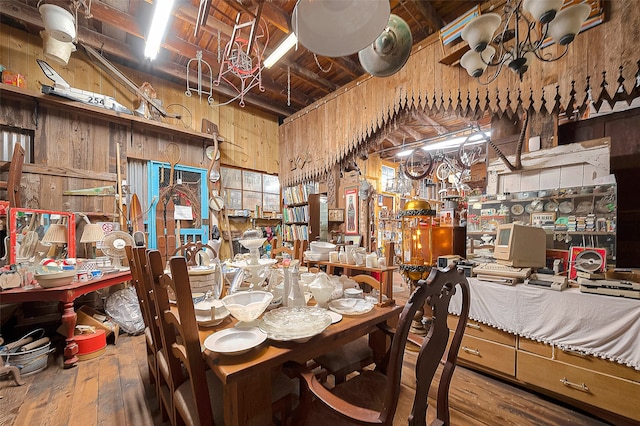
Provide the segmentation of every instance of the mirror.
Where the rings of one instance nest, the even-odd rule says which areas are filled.
[[[58,258],[75,258],[76,252],[75,217],[74,213],[22,208],[11,208],[9,212],[9,264],[27,262],[31,258],[35,262],[47,257]]]

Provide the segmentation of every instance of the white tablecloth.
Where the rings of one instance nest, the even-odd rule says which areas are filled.
[[[640,370],[640,300],[619,297],[582,293],[577,289],[572,288],[561,292],[527,286],[523,284],[510,286],[469,278],[471,293],[471,300],[469,317],[474,320],[517,335],[564,349],[574,350],[618,362]],[[459,291],[450,302],[450,313],[458,315],[460,311],[461,299]]]

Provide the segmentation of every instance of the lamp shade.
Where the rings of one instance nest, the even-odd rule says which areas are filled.
[[[460,60],[460,64],[468,73],[472,77],[476,78],[481,76],[486,68],[488,63],[493,59],[496,50],[491,46],[487,46],[485,50],[481,53],[471,50],[465,53]]]
[[[388,22],[390,14],[390,5],[388,0],[321,0],[299,0],[294,9],[292,17],[292,29],[296,34],[300,43],[311,52],[328,57],[337,57],[346,56],[356,53],[372,43],[381,34]]]
[[[479,52],[483,51],[492,40],[495,32],[500,25],[501,21],[500,15],[493,13],[488,13],[477,17],[467,24],[462,31],[461,35],[462,39],[468,43],[472,50]]]
[[[524,0],[521,7],[526,11],[536,20],[544,24],[552,21],[563,4],[563,0]]]
[[[102,240],[105,234],[102,228],[99,224],[85,224],[82,235],[80,241],[82,243],[91,243],[98,242]]]
[[[580,30],[582,25],[588,17],[591,11],[591,6],[583,3],[574,5],[560,11],[549,25],[549,33],[556,43],[560,45],[566,45],[572,42]]]
[[[369,73],[374,76],[383,77],[392,75],[402,68],[410,56],[413,40],[410,28],[406,22],[398,16],[391,14],[389,20],[388,25],[373,43],[358,52],[358,57],[363,68]]]
[[[42,242],[45,243],[55,243],[53,244],[62,243],[67,243],[67,238],[68,230],[66,225],[62,224],[50,224],[43,237]]]

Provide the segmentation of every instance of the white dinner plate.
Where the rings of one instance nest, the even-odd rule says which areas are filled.
[[[328,313],[331,318],[332,324],[334,324],[341,321],[342,319],[342,315],[336,312],[329,310],[328,309]]]
[[[219,331],[207,337],[204,343],[205,348],[215,352],[227,355],[237,355],[244,354],[265,341],[268,336],[256,327],[235,327]]]
[[[374,304],[364,299],[345,298],[347,299],[338,299],[332,300],[329,304],[329,309],[340,314],[345,315],[360,315],[368,312],[372,310],[374,306]]]

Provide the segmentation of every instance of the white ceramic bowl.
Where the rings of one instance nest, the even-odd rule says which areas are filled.
[[[220,323],[229,315],[229,311],[225,307],[221,300],[214,299],[208,300],[206,299],[195,304],[194,307],[196,318],[199,325],[208,326],[218,325]],[[212,307],[215,308],[212,316]]]
[[[304,255],[307,261],[315,262],[319,261],[328,260],[328,253],[314,252],[308,250],[304,252]]]
[[[311,252],[316,253],[322,253],[327,255],[328,258],[328,253],[331,251],[335,251],[336,247],[336,245],[331,243],[319,241],[314,241],[309,244]]]
[[[34,278],[35,278],[40,286],[44,288],[58,287],[70,284],[74,279],[77,273],[77,270],[69,270],[71,271],[66,271],[44,274],[36,274]]]
[[[269,292],[259,291],[245,291],[243,292],[239,292],[226,296],[222,300],[223,304],[234,317],[240,321],[247,322],[255,321],[265,310],[273,299],[273,294]]]

